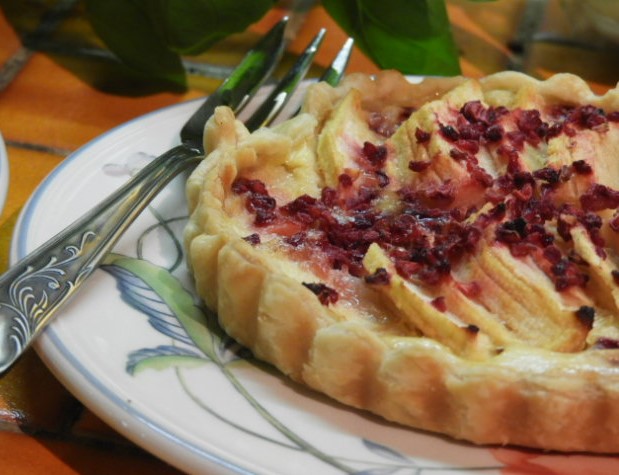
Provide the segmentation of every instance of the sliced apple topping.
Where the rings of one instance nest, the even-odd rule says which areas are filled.
[[[338,177],[348,169],[357,168],[355,159],[360,153],[364,143],[368,142],[372,143],[377,140],[377,134],[371,130],[366,118],[367,114],[361,109],[361,97],[359,91],[352,89],[325,124],[318,139],[316,161],[324,180],[326,186],[335,187],[338,183]]]
[[[536,263],[532,257],[514,257],[505,245],[484,244],[469,264],[468,277],[479,283],[484,290],[478,298],[479,302],[501,321],[504,326],[520,341],[529,345],[561,351],[578,351],[584,348],[587,334],[592,325],[584,324],[575,313],[583,306],[592,302],[582,294],[580,287],[574,286],[563,292],[557,292],[552,281]]]
[[[486,335],[481,333],[476,325],[462,321],[458,315],[447,308],[442,296],[433,297],[425,293],[420,286],[404,279],[398,275],[391,260],[377,244],[371,244],[362,262],[369,275],[365,280],[375,286],[377,290],[385,294],[388,298],[401,313],[402,318],[410,324],[412,328],[419,329],[423,335],[431,338],[451,348],[455,353],[476,359],[487,357],[492,354],[494,348]]]
[[[619,165],[608,159],[619,154],[619,113],[592,106],[546,105],[533,87],[515,91],[494,90],[491,95],[475,81],[464,81],[437,100],[407,107],[382,108],[379,113],[365,107],[362,92],[352,89],[340,99],[333,113],[322,115],[316,126],[318,140],[291,143],[290,173],[302,175],[310,172],[294,165],[314,153],[318,169],[307,186],[298,186],[299,196],[289,200],[275,199],[268,184],[239,172],[231,187],[233,194],[241,195],[255,231],[242,237],[252,245],[261,246],[265,234],[296,260],[311,261],[317,281],[303,283],[325,306],[353,305],[350,291],[335,284],[346,280],[328,276],[330,271],[348,275],[374,289],[362,298],[380,295],[411,330],[448,346],[454,353],[471,358],[487,358],[509,346],[533,346],[561,352],[576,352],[588,348],[610,347],[619,336],[610,329],[619,310],[619,271],[614,263],[619,243]]]
[[[587,264],[592,283],[590,290],[595,300],[599,302],[605,308],[611,310],[614,315],[619,315],[619,288],[616,277],[616,266],[608,259],[602,257],[589,237],[586,229],[582,226],[578,226],[570,230],[574,245],[574,249],[578,254]]]
[[[416,189],[419,194],[425,194],[429,203],[439,205],[469,206],[480,202],[484,190],[492,181],[492,166],[486,156],[483,145],[487,139],[482,133],[496,120],[495,109],[486,109],[481,102],[481,90],[471,82],[466,82],[448,93],[439,100],[428,102],[412,113],[410,117],[389,140],[396,152],[389,173],[400,178],[402,182]],[[469,112],[470,104],[477,104],[487,112],[485,116],[490,123],[483,125]],[[456,188],[461,189],[460,193],[449,192]]]

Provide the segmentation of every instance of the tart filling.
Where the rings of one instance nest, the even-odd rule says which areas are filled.
[[[515,444],[558,450],[619,452],[619,176],[619,91],[596,97],[578,77],[563,74],[542,82],[517,73],[500,73],[478,81],[461,78],[431,79],[412,85],[396,72],[384,72],[374,78],[353,74],[337,89],[321,83],[310,88],[301,115],[275,127],[249,134],[228,108],[219,108],[205,130],[208,157],[190,177],[187,187],[191,218],[186,231],[186,246],[199,295],[218,313],[223,328],[237,340],[293,378],[350,405],[367,409],[393,421],[479,443]]]

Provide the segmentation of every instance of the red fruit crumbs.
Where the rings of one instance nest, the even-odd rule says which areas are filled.
[[[577,160],[572,163],[572,167],[577,174],[584,175],[588,175],[592,173],[593,171],[592,167],[584,160]]]
[[[446,312],[447,310],[447,306],[446,301],[444,296],[440,296],[435,298],[431,301],[431,303],[438,311],[442,312]]]
[[[261,242],[260,235],[256,233],[253,233],[249,235],[244,237],[243,239],[253,245],[261,244],[259,243]]]
[[[575,109],[571,115],[570,120],[587,129],[594,129],[605,125],[607,121],[604,111],[591,105],[584,105],[586,106],[581,106]]]
[[[518,139],[519,141],[523,140],[535,146],[546,136],[549,126],[548,124],[542,121],[540,112],[537,110],[520,110],[515,113],[517,126],[521,134]],[[520,142],[520,147],[522,143]]]
[[[458,149],[455,148],[450,150],[450,157],[457,161],[465,161],[470,160],[473,158],[470,154],[465,151]]]
[[[498,142],[502,139],[504,134],[504,130],[502,126],[497,124],[493,124],[484,131],[483,136],[487,141],[492,142]]]
[[[440,132],[443,137],[447,140],[453,142],[457,141],[460,137],[460,135],[456,129],[451,125],[446,125],[440,124],[439,127]]]
[[[303,285],[315,294],[318,298],[321,303],[326,306],[336,303],[339,298],[338,293],[333,289],[322,283],[309,283],[303,282]]]
[[[619,192],[601,184],[595,183],[580,197],[580,203],[583,209],[587,211],[600,211],[606,209],[614,209],[619,207]]]
[[[425,170],[430,166],[432,162],[428,160],[426,161],[410,161],[408,164],[408,168],[413,171],[417,172],[421,172]]]
[[[307,236],[306,232],[299,232],[283,239],[284,241],[285,242],[291,246],[296,248],[296,247],[300,246],[306,242]]]
[[[272,222],[276,219],[275,211],[276,207],[276,201],[269,194],[264,183],[258,180],[246,179],[239,176],[232,184],[232,191],[238,194],[247,194],[245,203],[246,209],[250,212],[255,214],[254,224],[258,226],[264,226]]]
[[[593,328],[593,324],[595,316],[595,308],[588,306],[581,306],[575,313],[577,318],[583,325],[589,329]]]
[[[551,185],[557,185],[560,181],[560,175],[561,177],[560,171],[551,167],[544,167],[533,172],[533,177],[539,180],[542,180],[546,182]]]
[[[300,248],[314,250],[326,259],[330,266],[376,285],[389,284],[390,274],[383,268],[368,276],[362,261],[369,246],[376,242],[391,258],[399,276],[432,286],[447,280],[453,267],[475,252],[482,235],[491,235],[516,257],[530,256],[542,263],[558,292],[574,286],[586,286],[589,279],[585,262],[569,250],[572,228],[579,225],[585,228],[599,255],[603,258],[602,219],[596,212],[608,209],[618,209],[607,225],[619,233],[619,191],[597,183],[591,184],[575,205],[556,203],[554,192],[574,177],[593,175],[593,168],[586,159],[558,168],[549,166],[529,173],[520,155],[525,146],[535,147],[562,134],[572,136],[581,128],[603,133],[609,122],[619,122],[619,111],[607,113],[591,106],[575,107],[557,107],[543,116],[539,111],[487,107],[479,101],[472,101],[464,105],[449,124],[438,124],[438,134],[451,145],[450,156],[465,167],[472,181],[482,187],[480,202],[468,210],[457,203],[461,184],[450,181],[424,181],[413,188],[405,183],[398,191],[386,187],[390,184],[389,176],[383,171],[389,152],[384,144],[368,142],[361,144],[358,160],[362,170],[340,174],[335,187],[322,189],[319,199],[304,194],[280,207],[270,195],[265,184],[258,180],[239,178],[232,185],[233,192],[245,196],[245,208],[255,216],[254,223],[264,229],[279,229],[276,225],[283,222],[294,232],[282,236],[282,241],[293,249]],[[502,161],[505,172],[494,178],[480,166],[475,155],[484,146]],[[323,284],[305,284],[326,306],[338,300],[337,292]],[[375,130],[385,136],[392,134],[391,126],[400,120],[374,116]],[[481,290],[476,282],[468,284],[456,283],[458,290],[473,299]],[[423,172],[432,166],[433,160],[412,160],[407,165],[412,172]],[[377,205],[386,192],[396,192],[397,203],[386,211]],[[415,138],[420,145],[431,140],[431,132],[416,128]],[[583,307],[575,313],[586,324],[592,310]],[[439,297],[431,303],[444,312],[445,298]],[[490,211],[476,215],[484,202],[495,205]],[[260,235],[256,233],[244,238],[253,244],[260,243]],[[612,271],[613,278],[619,286],[619,271]]]
[[[463,105],[460,112],[464,118],[468,121],[472,123],[485,122],[487,119],[487,110],[478,99],[474,101],[470,101]]]
[[[456,282],[456,287],[466,296],[470,298],[475,298],[481,294],[481,287],[478,282],[474,281],[468,283],[460,282]]]
[[[428,143],[431,137],[431,133],[425,131],[417,127],[415,131],[415,137],[417,142],[420,143]]]
[[[594,348],[601,349],[618,349],[619,347],[619,340],[614,339],[606,337],[599,337],[594,346]]]
[[[370,142],[364,142],[362,149],[362,156],[370,162],[374,166],[379,168],[383,166],[386,160],[388,153],[387,148],[383,145],[376,145]]]
[[[345,174],[340,174],[338,177],[338,181],[340,185],[346,188],[350,187],[353,183],[353,179],[350,175],[343,173]]]
[[[365,282],[369,284],[378,285],[388,285],[390,282],[390,275],[386,269],[382,268],[378,268],[374,273],[364,277]]]

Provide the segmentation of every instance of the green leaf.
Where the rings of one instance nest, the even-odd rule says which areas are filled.
[[[275,0],[160,0],[156,1],[146,1],[147,11],[151,21],[160,36],[168,47],[182,54],[197,54],[206,50],[217,41],[231,34],[243,31],[252,23],[261,18],[274,5]]]
[[[185,72],[178,54],[170,50],[158,34],[140,0],[84,0],[86,10],[93,28],[103,41],[119,58],[126,66],[145,75],[151,75],[177,85],[185,86]]]
[[[336,22],[350,35],[355,39],[357,45],[382,69],[396,69],[406,74],[429,75],[452,75],[460,73],[458,54],[452,35],[444,0],[323,0],[323,5]]]
[[[125,65],[145,75],[153,76],[175,84],[185,86],[185,74],[180,55],[194,55],[204,52],[217,41],[231,34],[245,30],[250,24],[260,19],[274,4],[274,0],[84,0],[90,21],[95,31],[111,51],[115,53]]]

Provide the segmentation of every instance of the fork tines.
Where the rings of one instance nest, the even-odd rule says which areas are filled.
[[[270,124],[276,119],[290,99],[307,73],[320,46],[326,33],[326,29],[321,29],[308,45],[290,69],[275,86],[269,95],[249,118],[244,121],[247,128],[251,131]],[[347,66],[352,52],[353,41],[350,37],[344,44],[334,59],[319,80],[327,82],[332,85],[338,84],[342,77]]]

